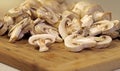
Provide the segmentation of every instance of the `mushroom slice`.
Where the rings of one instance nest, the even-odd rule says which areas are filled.
[[[40,22],[39,24],[35,25],[34,30],[35,28],[35,34],[51,34],[55,36],[56,38],[56,42],[62,42],[63,41],[61,37],[59,35],[57,28],[54,28],[54,27],[47,24],[43,22],[44,23]]]
[[[39,46],[40,47],[39,51],[42,52],[47,51],[49,49],[48,45],[54,43],[56,38],[54,38],[56,37],[50,34],[37,34],[39,35],[34,35],[30,37],[28,41],[29,43],[30,44],[35,46]]]
[[[110,21],[106,20],[104,20],[94,23],[92,27],[90,28],[89,35],[94,36],[95,35],[102,34],[109,31],[113,31],[114,25],[115,24]]]
[[[117,38],[119,36],[119,32],[118,31],[120,28],[120,24],[119,20],[115,20],[110,22],[114,24],[114,25],[112,29],[111,30],[102,32],[102,34],[108,35],[112,37],[113,38]]]
[[[45,19],[48,23],[52,25],[58,22],[59,21],[59,17],[51,8],[47,7],[41,7],[37,10],[37,14],[39,18],[41,18]]]
[[[97,44],[96,48],[105,48],[109,46],[112,41],[112,38],[110,36],[102,35],[104,36],[96,37],[95,38],[95,42],[96,40]]]
[[[93,16],[95,23],[96,21],[105,20],[111,20],[112,19],[111,12],[100,12],[98,11],[94,13]]]
[[[66,47],[71,51],[76,52],[81,51],[86,48],[91,48],[96,46],[96,42],[93,37],[84,37],[80,35],[76,34],[72,34],[74,35],[70,35],[65,38],[64,42]]]
[[[73,14],[75,13],[69,11],[65,11],[63,14],[62,18],[63,16],[63,18],[60,22],[58,29],[59,29],[59,32],[62,38],[65,39],[66,36],[67,38],[67,36],[72,34],[77,33],[81,30],[80,20],[78,19],[79,17],[75,15],[77,14]]]
[[[29,31],[27,29],[27,31],[23,29],[29,26],[31,21],[31,19],[30,18],[26,18],[24,19],[17,24],[11,28],[8,34],[9,37],[10,35],[10,39],[9,42],[15,42],[17,40],[21,39],[23,37],[19,38],[20,34],[22,34],[23,35]],[[30,29],[29,28],[29,30],[30,30]],[[26,32],[25,33],[25,31],[26,31]],[[24,32],[24,33],[23,34],[23,32]]]

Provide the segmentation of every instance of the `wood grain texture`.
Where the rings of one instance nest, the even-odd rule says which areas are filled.
[[[23,71],[111,71],[115,69],[120,68],[120,41],[118,40],[113,41],[110,47],[105,49],[88,49],[78,53],[73,53],[66,50],[63,44],[64,43],[57,43],[50,46],[50,51],[42,53],[41,53],[36,50],[35,50],[33,46],[29,45],[26,39],[19,41],[18,42],[13,44],[8,42],[8,41],[7,37],[0,37],[0,62],[2,62],[12,66],[19,69]]]

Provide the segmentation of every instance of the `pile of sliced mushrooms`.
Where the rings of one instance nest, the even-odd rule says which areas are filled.
[[[42,52],[48,51],[49,49],[48,45],[52,44],[58,42],[56,43],[64,42],[64,43],[66,47],[69,51],[77,52],[81,51],[86,48],[105,48],[109,46],[111,44],[112,40],[118,37],[119,37],[120,23],[120,21],[118,20],[112,20],[112,16],[111,12],[105,12],[100,5],[90,3],[81,1],[76,3],[73,8],[68,7],[64,0],[26,0],[26,1],[17,7],[9,10],[5,15],[3,19],[0,20],[0,35],[2,36],[6,34],[10,37],[9,42],[11,42],[13,43],[17,41],[22,39],[25,35],[26,34],[31,34],[31,35],[28,40],[29,44],[39,47],[39,51]]]

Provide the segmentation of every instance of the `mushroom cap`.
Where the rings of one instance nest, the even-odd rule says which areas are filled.
[[[109,46],[112,41],[112,38],[109,36],[103,35],[99,37],[95,37],[95,42],[96,40],[97,44],[96,48],[105,48]]]
[[[30,43],[28,44],[35,45],[36,47],[37,43],[34,41],[40,40],[38,39],[48,40],[50,41],[46,41],[45,44],[52,43],[56,42],[55,41],[55,36],[50,34],[36,34],[38,35],[34,35],[30,37],[28,41]]]
[[[82,50],[86,48],[90,48],[96,46],[96,41],[92,38],[94,37],[84,37],[77,34],[72,34],[74,35],[70,35],[65,38],[64,42],[66,47],[71,51],[77,52]]]

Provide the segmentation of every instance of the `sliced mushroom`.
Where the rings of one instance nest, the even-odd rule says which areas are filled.
[[[110,21],[106,20],[104,20],[94,23],[94,25],[90,28],[89,35],[93,36],[96,35],[102,34],[109,31],[113,31],[114,25],[115,24]]]
[[[79,17],[75,15],[77,14],[73,14],[75,13],[69,11],[65,11],[63,14],[63,16],[62,20],[61,20],[58,28],[59,30],[59,32],[62,38],[65,39],[65,37],[67,37],[69,35],[80,32],[81,28],[80,20],[78,19]]]
[[[39,35],[34,35],[30,37],[28,41],[29,43],[30,44],[35,46],[39,46],[40,47],[39,51],[41,52],[48,51],[49,47],[48,48],[48,44],[51,44],[55,42],[55,36],[54,36],[50,34],[37,34]]]
[[[24,19],[14,26],[15,26],[11,28],[8,34],[9,37],[10,37],[10,40],[9,40],[10,42],[15,42],[17,40],[21,39],[24,36],[25,33],[27,33],[30,30],[30,28],[28,29],[29,25],[31,24],[31,19],[30,18],[26,18]],[[20,35],[23,35],[23,36],[20,36]],[[20,36],[20,37],[19,36]]]
[[[96,21],[105,20],[111,20],[112,19],[111,12],[100,12],[98,11],[93,14],[93,18],[96,23]]]
[[[105,48],[109,46],[112,41],[112,38],[110,36],[102,35],[104,36],[96,37],[95,38],[95,42],[96,40],[97,44],[96,48]]]
[[[84,37],[77,34],[72,34],[74,35],[70,35],[65,38],[64,42],[66,47],[71,51],[76,52],[81,51],[86,48],[90,48],[95,47],[97,43],[96,42],[93,37]]]
[[[41,7],[37,10],[37,14],[39,18],[41,18],[45,19],[48,23],[52,25],[58,22],[59,21],[59,17],[53,10],[48,7]]]
[[[103,34],[111,36],[113,38],[117,38],[119,36],[119,32],[118,31],[120,28],[120,24],[119,20],[115,20],[110,22],[114,24],[114,26],[111,30],[105,31],[101,34]]]
[[[56,42],[62,42],[63,41],[61,37],[59,35],[57,28],[52,27],[54,26],[49,25],[44,22],[38,22],[36,21],[38,24],[35,25],[33,31],[34,29],[33,33],[36,34],[51,34],[55,36],[56,38]]]

